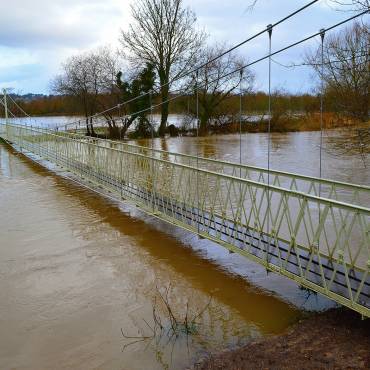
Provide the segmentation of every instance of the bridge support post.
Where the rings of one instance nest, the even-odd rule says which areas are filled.
[[[7,97],[7,92],[5,88],[3,90],[4,100],[5,116],[5,123],[8,124],[8,114]]]
[[[267,215],[267,223],[266,227],[267,229],[267,233],[269,233],[272,222],[270,214],[271,203],[270,194],[270,165],[271,143],[271,118],[272,114],[271,105],[271,71],[272,73],[271,64],[272,42],[272,36],[273,28],[272,24],[268,24],[266,28],[268,33],[268,50],[269,54],[268,63],[268,122],[267,157],[267,170],[268,168],[267,177],[267,207],[266,211]],[[268,274],[269,263],[270,264],[269,258],[271,243],[271,237],[269,234],[266,247],[266,260],[267,268],[266,270]]]
[[[5,123],[7,139],[9,140],[9,134],[8,117],[9,119],[8,113],[7,96],[7,92],[5,88],[3,90],[4,99],[4,103],[5,119]]]

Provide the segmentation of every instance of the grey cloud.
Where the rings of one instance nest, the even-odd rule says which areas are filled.
[[[56,47],[84,47],[95,42],[99,37],[99,33],[104,26],[108,26],[112,17],[120,17],[120,10],[108,2],[80,0],[57,0],[51,1],[37,0],[33,1],[23,0],[16,0],[11,3],[0,2],[0,45],[4,46],[28,48],[33,47],[41,47],[45,48]]]
[[[19,65],[4,67],[0,67],[0,79],[1,83],[5,83],[17,80],[26,80],[34,77],[42,72],[43,68],[40,64],[24,64],[23,65]]]
[[[16,79],[25,91],[31,90],[35,92],[47,91],[47,80],[57,73],[59,64],[78,49],[84,50],[104,42],[113,42],[117,40],[119,27],[126,28],[129,20],[128,4],[137,0],[0,0],[0,53],[2,65],[14,65],[14,67],[0,70],[0,78],[9,80],[11,76]],[[303,5],[308,0],[259,0],[253,11],[246,11],[251,0],[216,1],[212,0],[184,0],[185,4],[193,8],[198,17],[198,25],[210,34],[210,41],[226,42],[230,44],[236,44]],[[325,6],[321,2],[311,7],[292,19],[276,28],[273,33],[273,51],[347,17],[343,12],[337,12]],[[303,69],[292,70],[273,64],[273,85],[283,85],[290,89],[300,89],[304,81],[311,83],[308,72]],[[250,61],[257,59],[266,54],[268,47],[268,39],[265,33],[263,36],[240,48],[240,52],[248,57]],[[301,61],[307,43],[275,57],[277,61],[287,64]],[[252,66],[256,72],[259,85],[265,89],[267,82],[267,62]],[[1,46],[13,51],[11,59],[7,58]],[[34,68],[33,76],[38,77],[26,81],[27,74]]]

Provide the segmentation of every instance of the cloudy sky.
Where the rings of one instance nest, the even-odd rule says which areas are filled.
[[[50,79],[59,72],[61,64],[68,56],[103,45],[109,45],[115,49],[119,48],[118,38],[121,29],[126,29],[130,21],[130,0],[14,0],[0,2],[0,87],[11,87],[20,93],[50,93]],[[226,1],[206,0],[184,0],[185,4],[194,10],[198,18],[198,27],[204,29],[209,34],[209,42],[225,42],[230,45],[240,42],[308,2],[308,0],[260,0],[251,12],[247,7],[253,0],[230,0]],[[277,49],[350,16],[350,14],[333,9],[329,4],[329,0],[321,1],[275,29],[273,35],[273,49]],[[274,63],[272,76],[273,86],[293,91],[306,91],[314,87],[311,72],[306,68],[288,69]],[[251,43],[241,48],[240,53],[253,60],[264,55],[268,46],[266,34]],[[316,39],[312,42],[275,57],[276,62],[288,64],[292,62],[300,63],[307,47],[318,45]],[[261,63],[255,69],[257,87],[262,89],[266,87],[267,76],[266,63]]]

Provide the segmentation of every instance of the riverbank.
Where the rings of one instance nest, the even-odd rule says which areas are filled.
[[[209,357],[194,365],[193,370],[222,370],[287,369],[370,369],[370,319],[361,320],[359,315],[347,309],[333,309],[322,313],[314,314],[301,321],[285,333],[277,336],[273,336],[252,342],[240,348],[223,352]]]
[[[309,131],[321,131],[321,118],[319,113],[309,113],[311,114],[299,115],[294,115],[272,116],[270,124],[270,131],[273,132],[283,133]],[[322,127],[323,130],[341,129],[360,129],[369,127],[370,121],[362,122],[352,118],[343,116],[338,116],[332,113],[325,112],[323,116]],[[269,131],[269,121],[265,118],[255,122],[251,122],[242,125],[241,130],[246,133],[263,133]],[[239,122],[233,122],[215,128],[215,133],[225,134],[226,133],[237,133],[240,131]]]
[[[355,132],[356,136],[359,130],[369,130],[370,121],[362,122],[351,117],[339,116],[333,113],[324,112],[322,123],[320,113],[300,114],[296,114],[277,116],[272,116],[270,123],[266,117],[262,114],[259,120],[244,120],[241,125],[237,119],[229,122],[214,124],[205,131],[199,130],[198,132],[194,127],[188,128],[181,126],[169,125],[167,129],[168,136],[203,136],[218,135],[233,134],[241,132],[244,133],[265,133],[269,132],[276,133],[307,132],[326,130],[336,130],[338,129]],[[128,138],[132,139],[145,138],[150,138],[152,134],[150,130],[144,133],[137,130],[133,130],[127,133]],[[156,131],[154,135],[157,136]]]

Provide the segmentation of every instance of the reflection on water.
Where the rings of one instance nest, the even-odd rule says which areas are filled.
[[[213,158],[240,163],[240,141],[241,145],[242,163],[247,165],[267,167],[268,163],[268,134],[262,133],[244,134],[240,138],[238,134],[218,135],[197,138],[184,137],[161,139],[154,139],[154,147],[158,149],[166,148],[170,151],[178,152],[202,156],[208,158]],[[323,133],[322,168],[322,177],[334,180],[366,185],[370,185],[370,143],[363,134],[360,139],[356,134],[357,130],[328,130]],[[312,176],[319,177],[320,149],[320,132],[311,132],[277,133],[272,133],[270,137],[270,147],[271,151],[270,168],[282,171],[287,171]],[[151,140],[138,140],[132,142],[142,145],[151,146]]]
[[[318,309],[331,305],[327,300],[316,297],[308,297],[292,283],[273,274],[266,275],[264,270],[236,254],[230,254],[221,247],[144,215],[136,209],[110,201],[40,167],[0,144],[0,206],[3,211],[0,215],[0,326],[4,335],[0,335],[0,368],[87,368],[148,369],[183,368],[203,353],[239,343],[258,336],[281,332],[302,314],[302,308]],[[139,342],[122,350],[127,341],[122,338],[121,330],[134,337],[149,335],[153,317],[153,300],[157,288],[166,287],[171,282],[171,307],[176,315],[185,315],[188,303],[192,313],[201,310],[212,296],[211,304],[202,316],[198,334],[190,338],[181,335],[175,342],[172,338],[169,343]],[[271,167],[318,176],[318,133],[288,134],[273,134]],[[197,139],[187,138],[155,139],[154,146],[159,149],[189,153],[239,162],[239,138],[236,134]],[[343,155],[339,162],[324,154],[323,172],[325,177],[368,184],[370,175],[357,156]],[[242,162],[266,167],[267,140],[263,133],[242,136]],[[158,309],[164,325],[169,325],[165,310]]]
[[[348,127],[340,129],[323,131],[322,165],[322,177],[335,180],[367,185],[370,184],[370,136],[369,125],[361,127]],[[222,135],[216,135],[202,138],[184,137],[161,139],[154,139],[154,148],[197,155],[209,158],[216,158],[246,164],[256,166],[267,167],[268,133],[250,133],[244,134],[240,138],[238,134]],[[277,170],[294,172],[312,176],[319,176],[320,147],[320,132],[315,131],[311,132],[270,133],[270,146],[271,152],[270,167]],[[36,117],[12,119],[12,123],[19,123],[41,127],[53,127],[74,122],[83,121],[82,117],[58,116],[54,117]],[[170,114],[169,122],[178,125],[182,119],[182,115]],[[151,146],[151,140],[137,140],[133,142],[143,145]],[[240,141],[242,157],[240,159]]]

